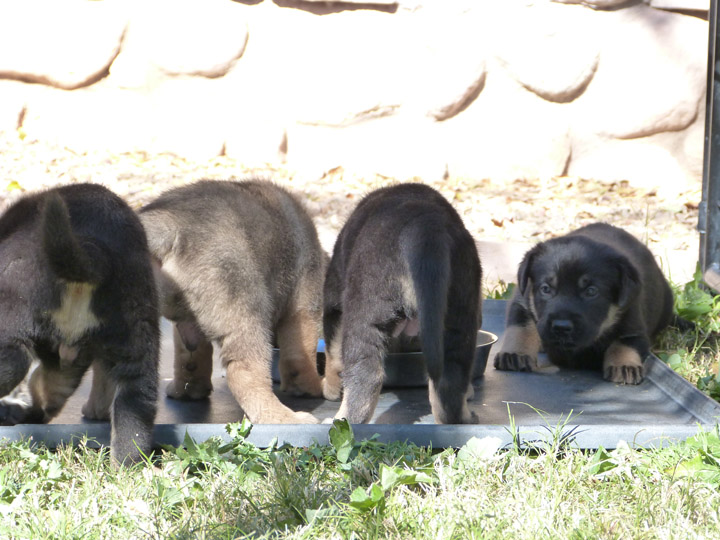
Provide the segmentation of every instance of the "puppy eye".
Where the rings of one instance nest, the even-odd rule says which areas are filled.
[[[550,285],[546,284],[542,284],[539,288],[539,292],[544,295],[551,295],[553,291],[552,287]]]
[[[592,286],[587,287],[584,292],[586,297],[592,298],[597,296],[599,292],[599,289],[595,286],[590,285]]]

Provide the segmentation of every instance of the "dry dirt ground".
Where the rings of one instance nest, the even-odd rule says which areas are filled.
[[[655,189],[633,187],[626,182],[606,183],[570,177],[559,177],[545,180],[523,179],[502,182],[491,179],[452,178],[426,182],[441,191],[457,208],[479,244],[486,278],[485,288],[493,289],[499,280],[512,281],[517,263],[523,252],[533,243],[559,235],[579,226],[596,221],[604,221],[625,228],[648,244],[674,282],[682,283],[692,275],[698,256],[697,213],[701,195],[700,183],[692,187],[659,186]],[[0,136],[0,212],[24,193],[65,183],[92,182],[105,185],[126,199],[134,208],[138,208],[165,190],[200,179],[242,179],[255,176],[272,179],[298,193],[304,198],[317,225],[322,243],[329,251],[346,217],[365,192],[396,180],[381,176],[360,176],[340,167],[313,176],[296,174],[284,169],[249,169],[226,156],[200,162],[169,155],[148,155],[140,152],[120,154],[101,152],[78,153],[31,140],[21,140],[15,133]]]

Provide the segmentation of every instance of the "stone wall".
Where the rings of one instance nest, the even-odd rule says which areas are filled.
[[[315,174],[339,166],[362,173],[434,179],[447,175],[505,179],[567,175],[651,185],[699,182],[702,166],[708,23],[701,16],[657,9],[642,2],[607,0],[376,0],[368,3],[285,0],[156,0],[150,1],[24,0],[0,3],[0,130],[84,150],[171,152],[200,160],[224,153],[250,166],[280,163],[303,174]]]

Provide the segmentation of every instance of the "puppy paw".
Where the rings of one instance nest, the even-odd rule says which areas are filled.
[[[301,411],[297,411],[295,414],[295,421],[292,423],[307,424],[317,424],[321,422],[314,416],[310,413],[305,412]]]
[[[616,383],[623,384],[637,385],[643,381],[644,375],[644,371],[642,359],[636,349],[618,342],[614,342],[608,348],[605,353],[603,365],[603,376],[605,380]]]
[[[283,408],[282,410],[278,410],[271,414],[264,414],[260,419],[250,420],[255,424],[317,424],[321,422],[318,419],[310,413],[302,411],[293,411],[288,408]]]
[[[297,397],[320,397],[323,395],[322,380],[320,376],[316,374],[305,374],[307,375],[291,377],[289,381],[287,377],[283,377],[281,383],[281,391],[285,392]]]
[[[521,371],[530,372],[537,369],[537,357],[525,354],[510,352],[501,352],[497,353],[494,359],[494,367],[499,370],[512,371]]]
[[[213,389],[212,383],[208,380],[199,380],[187,382],[173,380],[166,386],[166,392],[167,396],[173,399],[184,400],[200,400],[208,398]]]
[[[96,404],[88,400],[83,406],[81,410],[84,417],[90,420],[109,420],[109,410],[103,410]]]
[[[325,378],[322,379],[322,394],[325,399],[332,401],[339,401],[342,396],[342,385],[338,383],[331,383],[326,376]]]
[[[603,376],[605,380],[616,383],[631,385],[639,385],[644,379],[644,371],[642,366],[629,366],[625,365],[617,366],[616,365],[605,367]]]

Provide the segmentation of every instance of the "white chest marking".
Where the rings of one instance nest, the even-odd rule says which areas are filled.
[[[71,282],[66,284],[62,297],[60,308],[50,313],[52,321],[63,337],[66,343],[72,344],[78,341],[87,331],[100,325],[100,322],[91,311],[90,305],[95,286],[85,283],[75,283]]]

